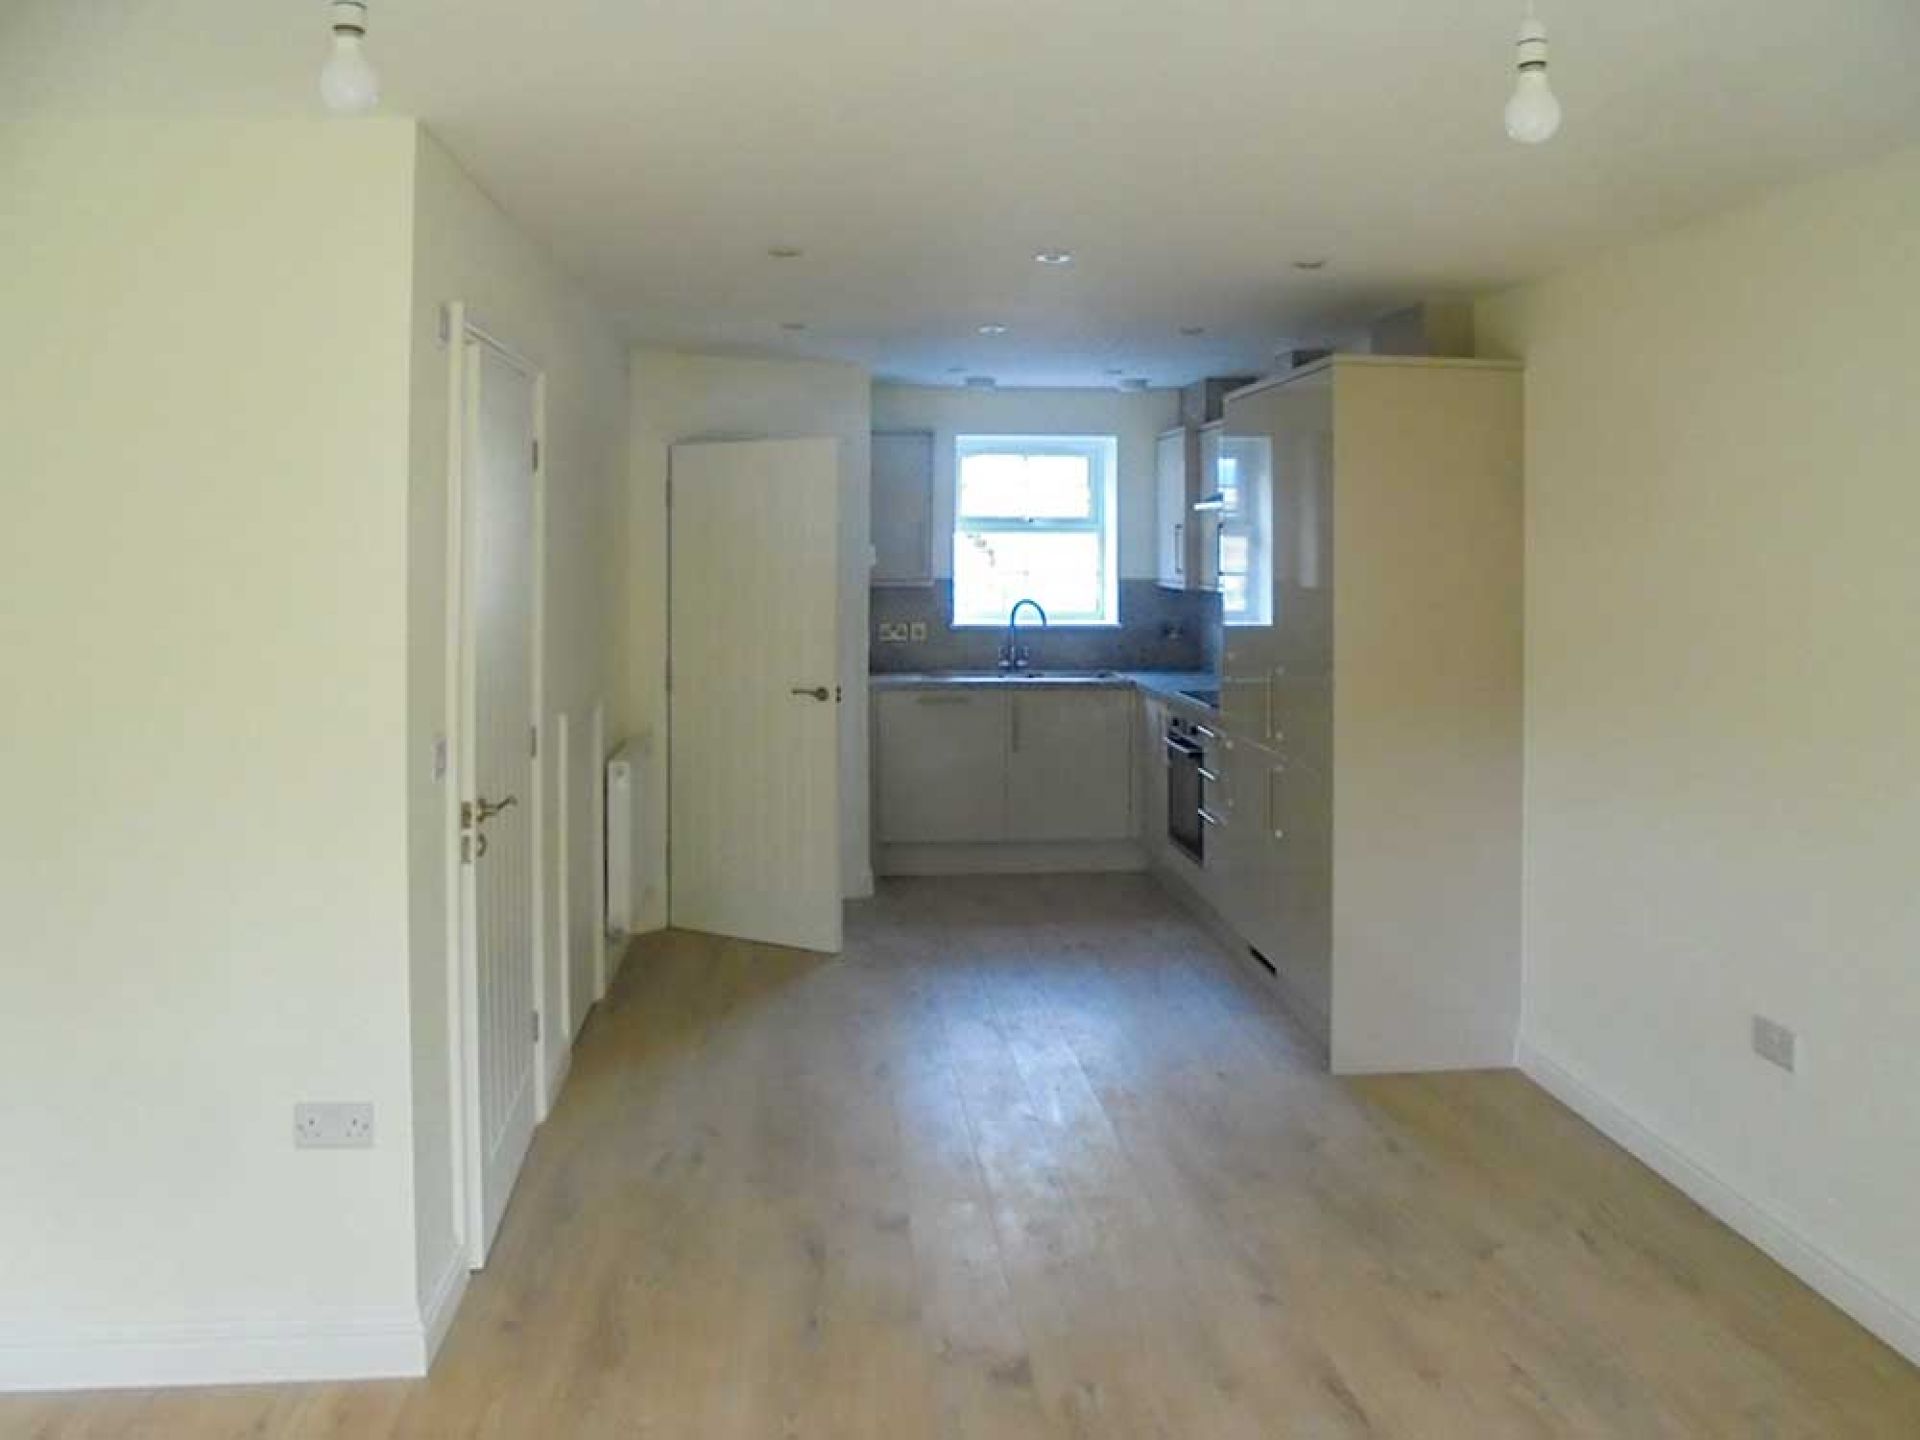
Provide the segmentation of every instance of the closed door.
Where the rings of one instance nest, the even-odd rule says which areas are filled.
[[[467,943],[464,1029],[468,1091],[470,1259],[477,1266],[485,1260],[530,1143],[535,1121],[535,867],[531,740],[534,717],[534,595],[536,380],[489,345],[467,342],[462,524],[462,809]]]
[[[669,846],[672,922],[679,927],[826,952],[841,948],[839,696],[838,445],[829,439],[688,444],[674,447],[671,460],[671,826]]]

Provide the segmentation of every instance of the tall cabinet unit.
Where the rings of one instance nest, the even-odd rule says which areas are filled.
[[[1520,373],[1507,363],[1392,357],[1337,357],[1231,396],[1222,451],[1235,457],[1256,523],[1246,603],[1229,616],[1223,651],[1222,727],[1234,743],[1228,753],[1227,917],[1272,966],[1298,1012],[1322,1027],[1336,1072],[1465,1068],[1511,1064],[1519,1013],[1522,535]]]

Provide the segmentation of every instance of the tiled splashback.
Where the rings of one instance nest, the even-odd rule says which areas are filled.
[[[1221,630],[1219,597],[1215,594],[1171,591],[1149,580],[1122,580],[1119,585],[1121,624],[1117,627],[1056,627],[1039,632],[1029,612],[1023,615],[1024,642],[1030,647],[1034,668],[1057,670],[1136,670],[1217,671]],[[997,663],[1004,629],[952,628],[952,581],[942,579],[927,587],[875,587],[871,594],[870,670],[874,673],[992,669]],[[881,642],[882,625],[925,625],[925,640]]]

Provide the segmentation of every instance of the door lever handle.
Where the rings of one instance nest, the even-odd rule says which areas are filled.
[[[492,802],[479,798],[462,806],[462,820],[464,828],[473,829],[506,810],[517,805],[517,798],[511,795],[498,802]]]
[[[811,687],[791,686],[791,694],[798,696],[806,696],[823,703],[829,701],[831,693],[826,685]]]

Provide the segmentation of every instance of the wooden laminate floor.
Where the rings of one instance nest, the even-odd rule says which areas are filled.
[[[1920,1374],[1515,1074],[1339,1081],[1326,1077],[1262,984],[1138,876],[894,882],[853,915],[846,955],[832,960],[677,932],[643,941],[583,1038],[562,1104],[540,1135],[488,1272],[477,1278],[431,1379],[420,1382],[0,1400],[0,1435],[55,1437],[647,1437],[651,1440],[1236,1437],[1898,1437],[1920,1436]]]

